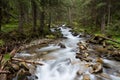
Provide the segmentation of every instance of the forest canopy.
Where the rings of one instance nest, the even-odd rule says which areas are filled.
[[[23,33],[27,30],[24,29],[29,29],[31,33],[31,31],[36,34],[45,35],[50,33],[50,27],[51,27],[62,24],[67,24],[74,27],[75,28],[79,29],[82,28],[88,29],[88,31],[91,30],[103,33],[104,34],[113,35],[118,35],[120,31],[120,22],[119,24],[120,18],[120,2],[117,0],[1,0],[0,5],[0,31],[1,33],[8,32],[14,30],[15,30],[19,33]]]

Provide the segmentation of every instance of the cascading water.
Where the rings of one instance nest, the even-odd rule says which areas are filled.
[[[54,58],[47,60],[45,57],[45,64],[42,66],[37,66],[36,74],[38,78],[37,80],[84,80],[83,77],[84,76],[78,76],[77,73],[79,71],[84,72],[82,73],[87,74],[89,75],[91,80],[98,80],[98,78],[94,75],[89,72],[89,68],[85,66],[86,62],[82,61],[79,60],[75,58],[76,54],[77,50],[78,52],[77,43],[79,42],[83,40],[84,39],[82,39],[77,36],[73,36],[71,32],[69,31],[72,29],[64,27],[60,27],[61,33],[64,35],[62,36],[67,38],[65,39],[63,39],[60,43],[64,44],[67,47],[65,48],[60,48],[60,46],[52,44],[49,45],[49,46],[39,49],[39,51],[46,51],[53,50],[52,52],[51,52],[45,56],[50,57],[52,57],[50,56],[54,57]],[[117,79],[119,80],[119,77],[117,77],[112,75],[110,76],[111,80]],[[109,80],[107,79],[100,77],[100,80]],[[59,50],[55,50],[53,49],[57,49]]]
[[[63,35],[63,37],[67,37],[66,38],[56,44],[49,44],[48,46],[40,48],[41,49],[36,49],[37,54],[32,54],[32,55],[26,52],[26,50],[23,54],[15,55],[21,57],[32,56],[30,57],[36,56],[37,58],[33,60],[36,60],[40,58],[39,53],[39,52],[42,53],[46,52],[50,54],[47,54],[42,57],[44,64],[45,65],[41,66],[38,65],[36,69],[35,74],[36,75],[38,79],[33,79],[36,80],[120,80],[120,78],[116,72],[119,72],[120,74],[120,62],[104,59],[103,60],[105,65],[106,63],[109,68],[110,66],[110,70],[108,70],[103,67],[103,72],[108,75],[106,76],[107,75],[100,76],[100,74],[96,75],[97,74],[91,74],[89,70],[90,68],[87,67],[86,64],[93,64],[92,62],[90,63],[91,62],[80,61],[80,60],[75,58],[76,54],[79,50],[77,43],[81,41],[84,41],[84,39],[77,36],[73,36],[70,28],[67,28],[65,26],[59,27],[60,30]],[[90,79],[83,79],[83,76],[87,74],[88,76],[89,74]],[[63,48],[58,44],[60,43],[66,46]],[[83,74],[79,75],[77,74],[78,70],[79,71]],[[109,79],[107,78],[103,78],[105,77],[109,77]],[[92,58],[93,60],[94,62],[94,58]],[[30,77],[29,79],[31,80]]]
[[[37,69],[36,75],[38,76],[38,80],[75,80],[76,74],[76,72],[81,68],[78,65],[80,64],[76,64],[72,65],[71,63],[76,61],[76,62],[80,60],[75,59],[76,50],[74,49],[77,49],[77,44],[79,41],[81,39],[76,36],[73,36],[71,32],[70,31],[71,29],[70,28],[66,28],[60,27],[61,33],[64,34],[62,35],[68,39],[64,39],[64,40],[60,42],[63,44],[65,44],[66,48],[62,49],[62,48],[56,51],[54,51],[50,53],[47,55],[45,56],[54,56],[55,58],[51,60],[47,61],[45,61],[45,65],[43,66],[38,66]],[[49,49],[53,48],[56,48],[56,46],[48,46],[52,48]],[[43,49],[39,49],[42,51],[43,51]]]

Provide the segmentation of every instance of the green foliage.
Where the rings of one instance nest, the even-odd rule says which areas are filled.
[[[97,4],[96,8],[100,8],[106,5],[106,3],[104,2],[100,2],[102,3]]]
[[[8,61],[9,61],[11,57],[9,53],[6,54],[5,53],[1,62],[1,65],[4,66],[5,66]]]
[[[5,43],[1,38],[0,41],[0,46],[3,46]]]
[[[3,55],[5,56],[3,57],[6,61],[10,60],[10,56],[11,57],[9,53]]]
[[[12,31],[16,29],[17,29],[18,23],[8,23],[10,24],[6,24],[2,26],[2,31],[7,33],[8,32]]]

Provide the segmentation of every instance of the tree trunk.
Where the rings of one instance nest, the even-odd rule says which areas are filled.
[[[72,8],[68,7],[68,14],[69,18],[68,16],[69,22],[70,26],[72,22],[71,13],[71,9]]]
[[[37,8],[36,4],[34,0],[32,0],[32,6],[33,12],[32,10],[33,16],[33,32],[37,31],[36,30],[37,22]]]
[[[41,35],[42,35],[44,31],[42,30],[44,30],[45,22],[44,23],[45,18],[45,14],[44,9],[41,13],[40,18],[40,26],[39,30]]]
[[[104,35],[105,31],[105,14],[103,14],[101,21],[101,31]]]
[[[48,26],[48,30],[50,30],[52,20],[51,13],[49,10],[49,19]]]
[[[1,30],[2,22],[2,8],[0,6],[0,32],[1,34]]]
[[[22,4],[19,0],[19,23],[18,28],[18,32],[22,33],[23,32],[23,28],[24,18],[24,13]]]
[[[109,0],[108,5],[108,17],[107,26],[111,25],[110,24],[110,20],[111,14],[111,2]]]

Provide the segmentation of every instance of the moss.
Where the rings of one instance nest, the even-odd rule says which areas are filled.
[[[46,35],[46,38],[51,39],[55,39],[57,37],[55,36],[51,34],[52,35]]]
[[[120,49],[120,44],[110,41],[107,41],[107,43],[113,45],[115,47]],[[114,39],[112,40],[115,40],[119,42],[120,42],[120,37],[116,36],[111,37]]]

